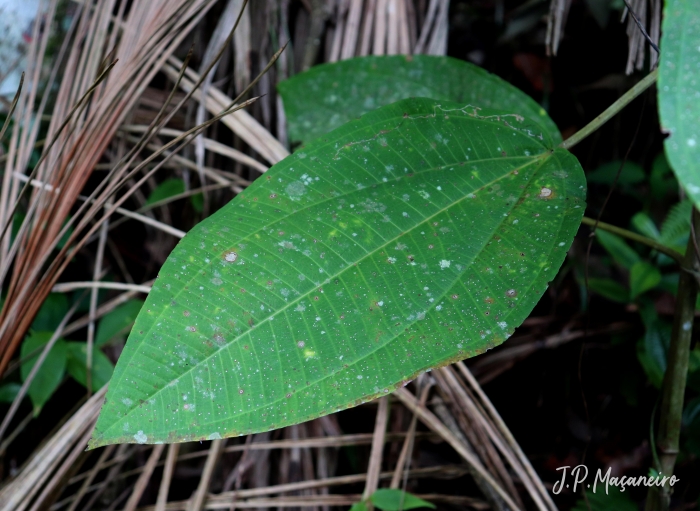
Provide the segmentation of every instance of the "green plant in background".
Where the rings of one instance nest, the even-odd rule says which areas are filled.
[[[446,58],[373,57],[320,66],[281,85],[292,138],[306,145],[274,167],[225,207],[190,231],[167,260],[134,326],[115,371],[90,447],[119,442],[170,442],[241,435],[297,423],[384,395],[424,371],[475,355],[504,341],[530,312],[558,270],[583,217],[586,182],[576,158],[559,146],[561,135],[542,109],[515,88],[475,67]],[[641,234],[583,219],[600,227],[597,237],[616,263],[630,275],[627,288],[603,277],[590,279],[591,289],[619,302],[635,301],[644,312],[650,310],[646,295],[653,289],[677,287],[678,308],[671,331],[653,314],[644,314],[647,331],[639,357],[651,379],[662,388],[659,434],[659,472],[669,473],[674,467],[689,359],[692,324],[696,301],[696,257],[689,217],[691,202],[680,202],[659,228],[644,210],[632,219],[632,228]],[[670,165],[696,206],[700,196],[698,75],[700,23],[688,0],[667,2],[659,77],[660,119],[671,134],[665,145]],[[654,71],[595,121],[561,145],[568,148],[592,132],[651,84],[657,75]],[[661,159],[652,172],[651,181],[663,184],[668,169]],[[630,187],[644,174],[633,167],[621,186]],[[642,255],[622,238],[641,243],[657,251]],[[668,489],[648,500],[668,508]],[[597,183],[609,179],[610,167],[592,174]],[[686,407],[685,420],[694,425],[698,414]],[[672,263],[680,266],[678,272],[661,271]]]
[[[53,344],[28,388],[28,395],[34,407],[34,416],[38,415],[43,407],[68,375],[83,386],[87,386],[86,354],[87,344],[81,341],[71,341],[59,338]],[[91,386],[93,391],[99,390],[110,380],[114,367],[112,363],[101,349],[123,337],[129,332],[143,304],[142,300],[129,300],[105,315],[99,322],[95,338],[93,356]],[[51,339],[57,327],[70,308],[68,298],[62,294],[50,294],[32,325],[32,329],[22,344],[20,352],[21,361],[19,375],[21,383],[25,381],[33,370],[43,349]],[[11,381],[0,386],[0,401],[11,403],[22,385],[16,381]]]
[[[396,511],[423,508],[429,508],[436,509],[435,505],[407,492],[396,489],[378,489],[368,499],[375,508],[385,511]],[[366,502],[360,502],[353,505],[349,511],[366,511],[368,508]]]
[[[616,486],[609,486],[607,492],[603,489],[596,492],[589,490],[585,492],[585,497],[578,500],[571,511],[638,511],[637,505],[630,497],[628,492],[621,492]]]

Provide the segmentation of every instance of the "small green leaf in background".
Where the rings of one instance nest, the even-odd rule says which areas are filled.
[[[655,266],[645,261],[639,261],[633,265],[630,271],[630,297],[633,299],[643,293],[656,287],[661,281],[661,273]]]
[[[596,183],[600,184],[611,185],[615,182],[615,178],[623,161],[615,160],[602,165],[592,172],[587,173],[587,179],[589,183]],[[643,168],[638,164],[627,161],[624,166],[616,183],[623,188],[644,182],[647,178]]]
[[[10,382],[0,386],[0,402],[10,403],[14,400],[18,393],[21,387],[21,384],[14,382]]]
[[[660,242],[667,246],[684,254],[690,230],[690,224],[692,208],[692,202],[689,200],[684,200],[672,206],[662,224],[660,235]]]
[[[637,357],[645,372],[649,380],[656,388],[660,388],[666,368],[667,362],[667,351],[670,344],[671,332],[671,324],[659,318],[653,309],[653,306],[640,308],[640,314],[645,324],[646,329],[644,336],[637,344]]]
[[[629,303],[630,299],[630,293],[626,287],[611,279],[603,278],[588,278],[588,285],[590,290],[612,301],[620,303]],[[581,285],[586,285],[582,280]]]
[[[28,389],[28,393],[34,407],[34,415],[38,415],[41,409],[61,383],[65,372],[67,360],[67,349],[66,342],[62,339],[58,339],[47,355],[42,365],[37,372]],[[25,381],[35,364],[42,349],[52,337],[53,332],[39,331],[30,333],[25,339],[22,344],[20,357],[25,361],[21,364],[20,371],[22,381]],[[28,358],[33,352],[37,352],[32,357]]]
[[[663,35],[660,44],[659,71],[657,84],[659,113],[662,129],[670,134],[664,142],[667,158],[679,181],[696,206],[700,208],[700,99],[700,30],[700,9],[696,0],[665,0],[662,29]]]
[[[25,212],[17,211],[12,218],[11,241],[13,242],[23,222],[26,217]]]
[[[696,456],[700,456],[700,397],[695,397],[688,402],[685,406],[682,417],[682,422],[684,429],[684,450],[694,454]]]
[[[669,164],[664,152],[663,151],[653,160],[649,180],[649,190],[653,198],[658,201],[662,200],[668,195],[677,193],[678,187],[678,182]]]
[[[374,109],[411,97],[420,97],[449,101],[486,108],[498,109],[511,114],[515,113],[539,124],[552,137],[553,146],[561,142],[561,134],[544,109],[526,94],[507,82],[477,66],[451,57],[422,55],[406,56],[374,56],[349,59],[335,63],[321,64],[278,84],[278,90],[283,100],[290,141],[306,143],[329,132],[347,122]]]
[[[700,345],[696,345],[695,348],[690,351],[689,356],[687,387],[696,391],[696,392],[700,392]]]
[[[73,232],[73,227],[69,227],[61,238],[56,245],[56,249],[61,249],[65,246]],[[64,226],[70,221],[70,217],[64,221],[63,226]]]
[[[632,217],[631,222],[632,226],[640,233],[647,237],[657,241],[660,239],[660,233],[656,225],[649,215],[643,212],[638,212]]]
[[[436,509],[435,505],[404,491],[396,489],[378,489],[371,495],[370,499],[374,506],[384,511],[393,511],[406,510],[420,508],[429,508]]]
[[[365,503],[363,502],[359,502],[352,505],[349,511],[367,511],[367,507]]]
[[[59,293],[52,293],[47,296],[30,328],[35,331],[54,331],[66,315],[69,309],[69,301],[65,294]]]
[[[125,336],[131,328],[143,305],[143,300],[130,300],[119,306],[104,316],[100,321],[96,332],[95,341],[95,347],[98,348],[117,338]]]
[[[87,344],[84,342],[67,342],[67,371],[74,379],[87,388],[87,371],[86,367],[87,353]],[[96,391],[102,388],[109,380],[113,372],[114,367],[112,363],[102,351],[95,347],[92,356],[92,390]]]
[[[145,205],[149,205],[166,199],[184,193],[185,189],[185,185],[183,180],[178,178],[170,178],[172,179],[167,179],[158,185],[151,193],[146,201]]]
[[[552,145],[552,138],[533,121],[501,111],[479,110],[456,103],[415,98],[379,108],[317,140],[278,163],[224,207],[192,229],[168,257],[138,317],[117,364],[90,444],[92,448],[110,443],[172,442],[227,437],[278,428],[335,412],[387,394],[421,372],[476,355],[505,341],[530,313],[562,265],[585,210],[585,176],[574,155]]]
[[[629,492],[621,492],[619,488],[615,486],[608,486],[606,491],[606,486],[598,484],[595,494],[592,490],[586,491],[586,499],[582,498],[577,501],[571,511],[638,511],[638,506],[629,495]]]
[[[195,194],[190,197],[190,201],[194,209],[197,213],[202,213],[204,208],[204,197],[202,193],[199,193]]]
[[[598,228],[595,232],[596,238],[600,243],[619,265],[629,270],[642,259],[639,254],[626,243],[621,237]]]

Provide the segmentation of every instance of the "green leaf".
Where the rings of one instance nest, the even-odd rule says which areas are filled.
[[[643,212],[638,212],[631,219],[632,226],[640,233],[647,237],[658,241],[660,237],[660,233],[656,225],[649,215]]]
[[[74,379],[87,388],[87,370],[86,366],[87,354],[87,346],[85,342],[67,342],[67,371]],[[93,349],[92,368],[92,390],[96,391],[100,389],[108,382],[112,375],[114,366],[104,353],[98,348]]]
[[[66,341],[58,339],[47,355],[43,363],[37,372],[28,389],[28,394],[33,404],[35,417],[41,409],[61,383],[66,367],[67,354]],[[31,333],[23,342],[20,355],[22,359],[26,359],[21,365],[20,369],[21,381],[25,381],[37,361],[42,349],[52,337],[53,332],[40,331]],[[32,357],[28,356],[35,353]]]
[[[631,498],[628,492],[621,492],[617,486],[608,486],[598,483],[595,493],[591,490],[586,491],[586,499],[582,498],[577,501],[571,511],[638,511],[638,506]]]
[[[689,352],[689,358],[688,369],[687,384],[686,382],[687,387],[696,391],[696,392],[700,392],[700,346],[697,346]]]
[[[687,427],[691,424],[696,420],[700,421],[700,397],[696,397],[688,402],[685,406],[682,417],[683,426]]]
[[[365,503],[363,502],[359,502],[352,505],[349,511],[367,511],[367,507]]]
[[[585,210],[585,179],[577,159],[563,149],[551,149],[551,139],[520,126],[532,126],[496,112],[413,98],[370,112],[276,164],[244,192],[185,236],[161,269],[118,362],[90,446],[121,442],[181,441],[232,436],[274,429],[318,417],[385,395],[422,372],[478,354],[503,342],[528,315],[560,268]]]
[[[195,194],[190,197],[190,201],[194,209],[197,213],[202,213],[204,208],[204,197],[202,193],[199,193]]]
[[[690,223],[692,208],[692,202],[689,200],[684,200],[671,207],[662,225],[660,242],[667,246],[675,249],[683,253],[685,250],[690,230]]]
[[[669,0],[665,2],[662,28],[663,36],[660,45],[660,53],[658,83],[657,87],[660,119],[663,130],[671,134],[664,141],[666,156],[679,181],[696,206],[700,208],[700,100],[700,41],[700,11],[696,2],[691,0]]]
[[[21,384],[15,382],[11,382],[0,386],[0,402],[9,403],[13,402],[19,391],[21,387]]]
[[[623,161],[616,160],[603,164],[594,171],[587,174],[587,179],[589,183],[598,183],[608,185],[612,185]],[[645,181],[646,177],[644,170],[640,165],[633,162],[626,162],[616,184],[624,187],[640,183]]]
[[[660,388],[666,368],[667,362],[667,351],[670,343],[671,331],[671,325],[655,317],[648,313],[642,315],[646,325],[646,331],[644,337],[637,343],[637,357],[645,372],[649,380],[656,388]]]
[[[143,300],[130,300],[119,306],[103,317],[98,326],[95,338],[95,346],[99,348],[114,339],[128,333],[137,317],[143,305]]]
[[[56,293],[49,294],[40,308],[38,313],[32,324],[31,329],[35,331],[51,331],[55,330],[69,310],[69,303],[66,294]]]
[[[371,502],[378,508],[385,511],[393,511],[406,510],[418,508],[429,508],[436,509],[435,505],[404,491],[396,489],[379,489],[374,492],[370,498]]]
[[[423,97],[497,109],[521,115],[542,126],[552,137],[552,147],[562,141],[559,131],[544,109],[526,94],[503,80],[479,67],[454,58],[423,55],[406,56],[376,56],[362,57],[316,66],[278,84],[278,90],[283,100],[290,140],[306,143],[371,110],[411,97]]]
[[[181,179],[172,178],[164,181],[153,190],[146,201],[145,205],[149,205],[169,198],[176,195],[184,193],[185,189],[184,181]]]
[[[588,285],[590,290],[612,301],[620,303],[628,303],[630,300],[630,293],[626,287],[611,279],[601,278],[588,278]]]
[[[671,193],[677,193],[678,187],[678,183],[668,162],[664,152],[660,152],[655,158],[652,164],[649,180],[649,190],[652,196],[657,200],[662,200]]]
[[[633,299],[643,293],[656,287],[661,281],[661,273],[656,267],[645,261],[641,261],[634,264],[630,271],[630,296]]]
[[[641,260],[639,254],[634,250],[620,237],[616,235],[600,229],[597,229],[595,233],[596,234],[596,238],[617,263],[625,268],[630,269]]]
[[[695,397],[688,402],[685,406],[682,417],[683,431],[685,439],[683,447],[683,451],[691,453],[696,456],[700,456],[700,397]]]

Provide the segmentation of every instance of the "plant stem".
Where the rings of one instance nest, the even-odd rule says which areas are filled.
[[[617,235],[633,241],[639,242],[652,248],[672,258],[677,263],[683,267],[684,261],[684,256],[680,253],[652,239],[622,228],[587,217],[583,217],[582,224],[588,225]]]
[[[655,82],[658,73],[656,68],[644,78],[636,84],[602,113],[595,118],[587,125],[559,145],[559,147],[569,150],[598,129]]]
[[[656,441],[659,463],[657,470],[664,476],[671,477],[679,449],[679,441],[693,326],[698,287],[695,277],[689,271],[682,271],[680,275],[671,340],[667,360],[667,366],[661,390],[661,402],[659,412],[659,428]],[[670,506],[671,487],[668,483],[659,488],[653,486],[649,490],[646,505],[646,511],[668,510]],[[695,236],[700,230],[700,214],[693,209],[692,230],[683,261],[683,267],[698,270],[698,262],[695,244]]]

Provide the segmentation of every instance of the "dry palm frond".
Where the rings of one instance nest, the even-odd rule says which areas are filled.
[[[650,66],[653,70],[658,60],[658,47],[660,35],[661,11],[661,0],[630,0],[625,2],[626,7],[623,11],[622,22],[627,18],[627,32],[629,43],[628,59],[626,66],[626,73],[630,74],[635,70],[643,70],[646,54],[646,48],[650,45]]]
[[[560,42],[563,37],[564,29],[570,8],[572,0],[551,0],[550,7],[550,11],[547,20],[547,30],[545,43],[546,47],[547,55],[552,55],[556,56]]]
[[[630,74],[635,70],[643,69],[646,56],[646,47],[651,46],[649,58],[651,68],[655,68],[658,61],[658,47],[660,36],[661,14],[661,0],[624,0],[626,5],[622,15],[622,23],[627,19],[626,31],[629,42],[629,48],[626,66],[626,73]],[[572,0],[551,0],[549,14],[547,20],[546,47],[547,55],[557,55],[558,48],[564,33],[564,28]]]
[[[72,252],[64,249],[56,259],[52,255],[62,235],[64,224],[93,170],[142,91],[188,32],[213,4],[211,0],[158,0],[134,3],[126,14],[124,1],[113,18],[115,1],[97,0],[83,3],[74,23],[75,31],[65,67],[66,76],[72,77],[61,82],[48,131],[49,143],[31,177],[51,187],[49,192],[44,186],[30,192],[26,216],[12,245],[6,230],[0,249],[0,278],[7,287],[7,296],[0,319],[0,374],[4,370],[43,300],[55,283]],[[37,122],[32,129],[20,129],[27,126],[36,101],[35,88],[20,97],[23,118],[15,124],[9,148],[0,200],[0,225],[8,225],[21,198],[20,181],[14,176],[24,174],[37,133]],[[33,83],[37,83],[49,31],[33,41],[29,62]],[[124,168],[114,171],[103,187],[111,197],[124,173]],[[49,20],[55,10],[57,1],[49,1]],[[83,217],[74,222],[80,226]]]
[[[336,2],[331,19],[334,24],[334,30],[329,36],[327,61],[332,62],[363,55],[408,54],[421,53],[437,55],[446,55],[447,45],[449,0],[431,0],[428,6],[424,24],[419,28],[417,24],[416,9],[412,2],[404,0],[347,0]],[[316,9],[311,15],[321,17],[325,11]],[[420,35],[416,41],[416,34]]]

